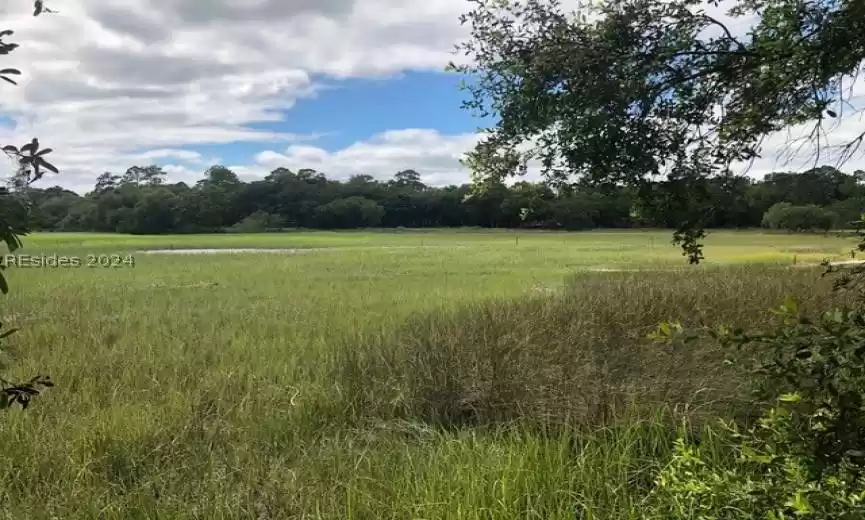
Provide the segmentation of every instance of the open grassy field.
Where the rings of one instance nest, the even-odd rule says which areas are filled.
[[[789,265],[848,258],[854,238],[719,231],[707,239],[705,266],[689,267],[667,231],[555,233],[408,231],[388,232],[302,232],[286,234],[198,236],[129,236],[86,234],[37,234],[26,238],[21,254],[78,256],[86,263],[87,255],[132,255],[135,266],[6,269],[11,290],[0,305],[3,324],[22,329],[10,339],[8,377],[49,373],[58,386],[37,399],[28,411],[7,411],[0,426],[0,518],[134,518],[573,519],[578,509],[588,518],[639,518],[641,502],[654,474],[669,455],[674,432],[651,414],[735,403],[740,394],[736,374],[728,373],[711,347],[692,352],[665,352],[641,341],[651,326],[664,319],[758,325],[769,319],[763,311],[793,293],[807,312],[837,299],[817,269],[789,269]],[[311,248],[304,253],[190,255],[146,254],[154,248]],[[634,409],[633,419],[612,427],[608,408]]]

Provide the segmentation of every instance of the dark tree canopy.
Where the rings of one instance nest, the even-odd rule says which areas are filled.
[[[707,177],[729,175],[733,165],[759,157],[764,136],[800,123],[815,123],[808,138],[823,155],[825,138],[824,121],[845,115],[851,80],[858,76],[865,51],[865,3],[860,0],[813,1],[797,0],[741,0],[724,3],[733,18],[756,16],[758,20],[745,36],[737,36],[720,21],[706,13],[706,3],[694,0],[615,0],[567,13],[557,0],[470,0],[474,9],[460,20],[471,27],[471,38],[457,48],[471,63],[450,67],[469,76],[470,100],[464,105],[482,116],[495,118],[495,125],[466,159],[480,188],[525,171],[527,160],[538,159],[547,179],[561,185],[577,179],[596,184],[620,183],[644,190],[648,179],[661,175],[668,181],[666,196],[682,208],[683,220],[677,237],[694,263],[701,259],[698,242],[705,218],[712,210],[705,198]],[[865,130],[832,154],[840,163],[852,156],[865,137]]]
[[[152,172],[160,182],[142,182],[133,175],[121,176],[106,172],[97,178],[90,192],[82,196],[58,186],[42,189],[31,187],[25,192],[30,204],[30,227],[46,231],[86,231],[136,233],[260,232],[285,228],[430,227],[481,227],[579,230],[597,228],[674,228],[688,215],[672,201],[678,193],[668,181],[646,181],[643,196],[629,186],[578,184],[562,191],[542,182],[518,182],[510,186],[499,182],[483,192],[472,193],[470,184],[440,187],[423,184],[419,171],[403,170],[382,181],[366,173],[341,182],[315,170],[294,171],[279,167],[264,179],[245,182],[225,166],[215,165],[202,172],[200,180],[188,184],[163,181],[160,166],[131,166],[126,172]],[[814,229],[850,229],[865,210],[865,171],[844,172],[827,165],[800,173],[774,172],[761,181],[745,176],[707,179],[704,202],[717,209],[703,219],[707,228],[752,228],[776,221],[763,219],[773,205],[814,206],[830,217]],[[782,230],[792,227],[768,225]]]

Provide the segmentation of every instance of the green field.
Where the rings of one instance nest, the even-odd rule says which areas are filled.
[[[10,294],[3,298],[2,323],[22,329],[10,339],[8,375],[18,378],[48,372],[57,384],[25,411],[9,411],[0,425],[0,518],[371,518],[575,518],[577,506],[590,518],[636,518],[653,474],[669,453],[673,433],[661,424],[630,421],[610,427],[608,404],[650,415],[656,410],[684,410],[706,393],[710,402],[725,406],[736,401],[735,375],[724,375],[712,352],[658,353],[640,339],[660,319],[755,324],[788,293],[798,296],[807,311],[835,298],[815,269],[789,269],[789,265],[848,258],[856,239],[833,236],[716,232],[706,240],[706,265],[689,267],[667,231],[557,233],[405,230],[389,232],[305,232],[260,235],[138,236],[87,234],[36,234],[25,238],[21,254],[78,256],[113,254],[134,256],[134,264],[111,268],[8,268]],[[145,254],[145,249],[234,248],[312,248],[306,253],[187,255]]]

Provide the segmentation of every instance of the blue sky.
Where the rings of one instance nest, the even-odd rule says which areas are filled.
[[[13,131],[16,126],[15,120],[12,118],[1,113],[0,114],[0,129],[4,129],[8,131]]]
[[[327,83],[333,87],[321,91],[315,98],[299,100],[296,106],[287,112],[283,130],[300,133],[327,133],[318,143],[324,148],[337,149],[384,131],[396,128],[431,128],[447,134],[453,134],[474,131],[481,122],[459,106],[468,94],[459,89],[460,76],[454,73],[438,72],[406,72],[387,79],[352,79]]]
[[[383,78],[331,79],[326,77],[312,78],[324,85],[313,97],[299,99],[294,106],[284,112],[285,121],[249,124],[252,129],[319,136],[314,139],[315,146],[334,152],[392,129],[423,128],[435,130],[443,134],[457,134],[473,132],[486,121],[476,117],[470,111],[461,108],[461,104],[470,94],[459,89],[462,76],[454,72],[408,71]],[[270,148],[267,144],[253,142],[221,145],[203,145],[186,147],[203,155],[221,157],[226,163],[241,164],[257,153]]]

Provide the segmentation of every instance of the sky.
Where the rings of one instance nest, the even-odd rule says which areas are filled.
[[[484,124],[459,106],[467,94],[458,89],[460,77],[443,71],[449,61],[460,59],[452,53],[455,44],[467,37],[468,29],[458,23],[459,16],[472,7],[468,0],[63,0],[45,1],[59,13],[32,18],[27,0],[0,0],[0,18],[16,33],[8,40],[22,45],[3,60],[3,67],[18,67],[24,72],[17,87],[5,84],[0,106],[0,142],[22,144],[35,136],[56,151],[51,155],[61,174],[41,180],[39,186],[59,185],[83,193],[91,189],[97,176],[107,170],[120,175],[131,165],[162,164],[172,181],[196,182],[209,165],[224,164],[247,180],[260,179],[277,167],[315,169],[336,180],[363,173],[384,181],[403,169],[415,169],[430,186],[468,182],[469,173],[458,160],[480,138],[477,129]],[[747,172],[758,178],[769,171],[807,169],[808,148],[801,153],[802,160],[786,164],[778,156],[787,135],[772,136],[762,157]],[[835,140],[860,133],[864,122],[856,117],[845,119],[831,135]],[[865,157],[859,155],[843,169],[865,169]],[[748,25],[738,21],[733,30],[743,32]],[[856,92],[865,96],[864,80]]]

